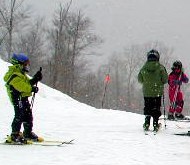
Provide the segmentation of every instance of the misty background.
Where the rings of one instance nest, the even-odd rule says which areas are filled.
[[[190,2],[186,0],[118,0],[116,1],[112,0],[73,0],[72,3],[71,10],[81,10],[91,19],[93,23],[93,27],[98,35],[103,37],[104,41],[101,48],[101,52],[105,57],[105,59],[115,51],[121,52],[125,46],[129,46],[133,44],[142,44],[155,41],[162,42],[168,46],[174,49],[173,56],[179,59],[183,62],[185,68],[188,68],[190,58],[189,54],[189,50],[190,40],[189,41],[190,32],[189,28],[190,26],[190,22],[188,19],[190,7]],[[50,20],[54,11],[59,5],[61,3],[66,3],[71,0],[52,0],[40,0],[42,1],[34,0],[27,0],[26,4],[30,4],[37,13],[37,14],[44,15]]]
[[[189,1],[185,0],[102,0],[66,0],[62,1],[58,0],[43,0],[39,1],[35,0],[0,0],[0,55],[3,60],[8,61],[13,52],[24,52],[30,57],[31,67],[30,73],[31,77],[42,65],[44,74],[43,83],[48,85],[63,92],[80,101],[95,107],[100,108],[128,110],[138,113],[143,113],[143,100],[141,88],[137,81],[137,75],[139,70],[146,60],[146,53],[153,48],[158,50],[161,55],[161,63],[165,65],[169,74],[172,63],[176,60],[181,60],[188,76],[190,58],[188,54],[190,42],[189,40],[190,32],[189,28],[190,22],[187,18],[189,14]],[[184,113],[189,114],[189,104],[190,99],[189,88],[189,84],[183,85],[185,93],[185,108]],[[163,105],[163,109],[167,110],[169,104],[167,96],[167,87],[166,85]],[[110,81],[105,81],[106,76],[110,76]]]

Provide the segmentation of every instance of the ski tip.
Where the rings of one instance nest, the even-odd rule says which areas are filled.
[[[61,144],[73,144],[73,141],[76,139],[72,139],[69,141],[65,141]]]
[[[174,135],[185,136],[189,136],[190,138],[190,131],[186,132],[178,133],[174,133]]]

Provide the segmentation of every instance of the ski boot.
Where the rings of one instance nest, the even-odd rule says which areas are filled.
[[[175,118],[181,120],[185,118],[185,116],[183,114],[179,113],[175,113]]]
[[[159,128],[159,127],[158,123],[157,125],[152,126],[154,127],[153,132],[158,132]]]
[[[153,129],[154,127],[153,132],[155,132],[155,133],[159,131],[162,125],[160,124],[162,123],[158,123],[157,121],[155,122],[153,122]]]
[[[7,136],[7,140],[4,142],[8,143],[23,144],[27,144],[27,141],[23,136],[21,132],[12,132],[14,133],[10,133],[12,134]]]
[[[34,132],[30,132],[30,133],[23,132],[23,134],[24,138],[30,141],[39,142],[41,142],[45,140],[41,137],[38,137]]]
[[[148,131],[149,129],[151,116],[147,115],[145,117],[145,123],[143,125],[144,131]]]
[[[144,123],[143,126],[144,131],[149,131],[149,128],[150,124],[148,124]]]
[[[175,118],[173,114],[174,113],[168,113],[168,120],[175,120]]]

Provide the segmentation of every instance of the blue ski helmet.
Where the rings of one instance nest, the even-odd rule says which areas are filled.
[[[154,49],[150,50],[147,54],[147,60],[150,61],[159,61],[160,55],[158,51]]]
[[[18,64],[29,64],[29,58],[27,57],[28,56],[22,53],[16,54],[14,53],[11,59],[11,62],[13,65]]]

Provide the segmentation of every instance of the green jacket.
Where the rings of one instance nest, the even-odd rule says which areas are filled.
[[[9,70],[7,72],[4,77],[4,81],[6,82],[7,91],[10,98],[11,100],[11,95],[10,86],[13,86],[15,90],[16,89],[19,93],[20,91],[20,97],[28,97],[32,95],[32,87],[29,80],[30,80],[25,73],[23,73],[20,65],[19,64],[17,65],[9,66]]]
[[[141,69],[138,75],[138,82],[142,84],[143,93],[144,97],[158,97],[163,95],[164,89],[164,84],[166,84],[168,80],[168,74],[164,66],[162,65],[157,61],[147,61]]]

